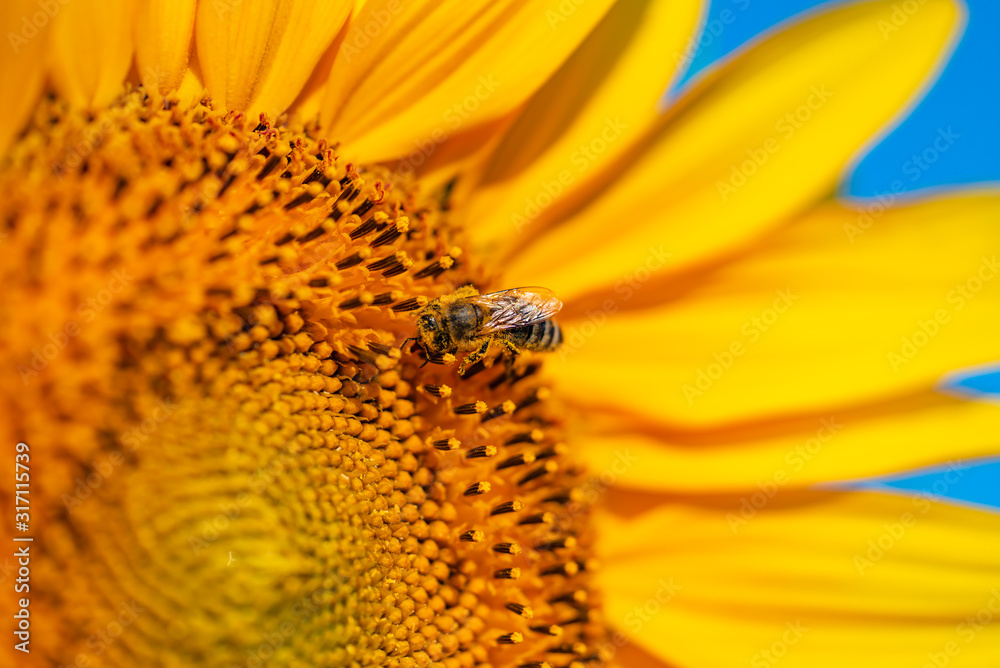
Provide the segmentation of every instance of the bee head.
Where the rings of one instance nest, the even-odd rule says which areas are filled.
[[[441,354],[452,351],[451,339],[443,324],[443,315],[440,310],[430,309],[421,314],[417,319],[416,323],[420,340],[426,351],[430,353]]]
[[[438,320],[433,313],[424,313],[417,319],[417,327],[422,332],[432,332],[438,330],[439,328]]]

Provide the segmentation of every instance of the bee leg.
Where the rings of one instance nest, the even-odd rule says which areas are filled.
[[[510,359],[512,360],[516,358],[520,351],[514,343],[506,339],[501,342]]]
[[[507,354],[505,356],[505,378],[509,380],[514,377],[515,363],[520,351],[510,340],[503,340],[502,344]]]
[[[490,346],[490,340],[488,339],[477,349],[467,354],[460,365],[458,371],[459,376],[463,375],[466,369],[476,363],[486,355]]]
[[[408,344],[412,341],[419,341],[418,337],[407,337],[400,345],[400,351],[405,352]],[[411,350],[410,352],[412,352],[412,348]]]
[[[412,341],[419,341],[419,337],[407,337],[400,346],[400,350],[405,352],[406,345]],[[425,358],[423,364],[418,368],[422,368],[427,365],[430,360],[426,356],[426,351],[425,354]]]

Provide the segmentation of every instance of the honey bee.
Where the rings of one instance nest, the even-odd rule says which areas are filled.
[[[552,291],[541,287],[522,287],[482,295],[472,286],[465,286],[452,293],[429,302],[418,311],[416,324],[419,335],[412,340],[418,340],[429,356],[439,356],[460,351],[468,352],[457,370],[460,375],[469,367],[485,357],[493,343],[499,344],[507,352],[509,366],[521,349],[545,352],[556,349],[562,341],[562,334],[558,325],[550,318],[562,308],[562,304]]]

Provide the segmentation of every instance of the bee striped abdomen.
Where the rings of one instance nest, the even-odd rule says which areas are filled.
[[[536,323],[530,326],[530,332],[526,341],[522,344],[524,348],[531,350],[542,351],[550,351],[555,349],[562,341],[562,336],[561,331],[557,323],[552,320],[545,320]]]

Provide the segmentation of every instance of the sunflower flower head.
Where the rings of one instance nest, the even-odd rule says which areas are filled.
[[[683,87],[664,109],[663,91],[700,47],[699,26],[727,25],[756,3],[642,2],[535,0],[149,0],[9,0],[0,6],[0,27],[13,53],[0,59],[0,359],[0,442],[30,444],[31,647],[18,666],[540,668],[772,666],[921,665],[960,640],[960,663],[993,668],[1000,640],[995,622],[966,643],[961,623],[992,605],[999,550],[996,517],[931,501],[813,487],[996,451],[997,406],[940,395],[941,373],[996,359],[997,281],[952,310],[949,291],[985,269],[1000,204],[994,190],[865,210],[835,198],[845,171],[927,86],[960,34],[965,12],[956,0],[835,2],[767,35]],[[565,343],[557,355],[527,351],[509,366],[495,352],[472,364],[413,344],[424,307],[469,285],[483,293],[539,284],[559,295]],[[934,315],[941,330],[904,363],[885,358]],[[0,456],[0,474],[13,478],[13,458]]]
[[[308,128],[213,110],[209,101],[185,108],[135,90],[91,118],[52,101],[37,114],[36,125],[12,152],[0,196],[10,252],[33,262],[4,268],[6,357],[22,361],[4,391],[13,434],[25,434],[53,463],[45,478],[36,522],[50,528],[37,569],[40,583],[57,583],[60,573],[75,572],[69,588],[41,585],[38,592],[41,655],[64,664],[94,651],[87,638],[129,609],[127,642],[105,636],[102,660],[133,665],[246,665],[272,657],[279,665],[396,666],[546,665],[547,656],[596,660],[603,631],[589,583],[593,564],[583,473],[560,440],[562,423],[534,361],[511,370],[479,363],[458,379],[452,366],[430,364],[398,345],[414,333],[413,311],[456,285],[488,283],[488,272],[469,257],[439,195],[422,196],[412,181],[386,169],[352,166]]]

